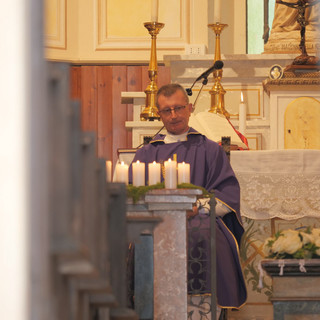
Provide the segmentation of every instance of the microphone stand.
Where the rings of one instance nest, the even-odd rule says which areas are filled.
[[[196,98],[193,105],[193,110],[194,112],[197,101],[204,86],[205,85],[209,82],[208,81],[207,77],[205,77],[202,82],[202,85]],[[192,85],[193,86],[189,89],[192,90],[190,89],[194,86]],[[191,94],[192,96],[192,92],[191,90]]]
[[[202,79],[204,79],[202,83],[204,84],[202,85],[206,85],[208,81],[208,79],[207,79],[209,75],[210,74],[216,70],[219,70],[223,68],[223,62],[219,60],[216,60],[213,66],[200,75],[198,78],[196,78],[191,87],[186,89],[187,94],[190,96],[192,95],[192,89],[196,82]]]

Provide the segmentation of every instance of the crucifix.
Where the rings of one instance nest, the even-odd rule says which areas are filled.
[[[301,38],[299,46],[301,53],[301,55],[294,59],[293,65],[298,65],[314,65],[319,63],[319,61],[316,57],[312,57],[307,54],[307,52],[305,42],[306,25],[307,23],[305,17],[305,13],[307,8],[311,7],[319,3],[320,1],[320,0],[299,0],[295,2],[289,2],[280,0],[276,0],[277,5],[278,4],[282,4],[287,6],[298,10],[298,14],[297,21],[299,23],[300,27],[300,34]]]

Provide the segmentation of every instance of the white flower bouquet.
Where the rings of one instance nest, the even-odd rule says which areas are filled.
[[[320,228],[304,228],[306,229],[294,230],[290,229],[277,232],[274,236],[267,239],[265,241],[263,248],[264,253],[267,258],[278,259],[313,259],[320,258]]]

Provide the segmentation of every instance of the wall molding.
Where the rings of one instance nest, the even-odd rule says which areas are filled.
[[[95,50],[101,51],[116,50],[150,50],[151,41],[147,29],[145,29],[145,37],[117,37],[113,36],[108,33],[108,21],[107,2],[112,0],[96,0],[95,11],[95,36],[94,34],[95,42]],[[190,43],[190,32],[189,28],[190,22],[190,18],[189,9],[191,0],[179,0],[180,4],[179,26],[179,30],[174,30],[173,34],[179,34],[175,36],[162,36],[161,31],[157,39],[157,50],[184,50],[186,44]],[[158,5],[162,5],[160,1]],[[165,24],[164,28],[166,28]]]
[[[67,13],[66,0],[45,0],[46,11],[46,15],[47,23],[52,25],[51,30],[48,30],[48,26],[45,30],[45,45],[47,48],[58,49],[67,49],[67,24],[66,19]]]

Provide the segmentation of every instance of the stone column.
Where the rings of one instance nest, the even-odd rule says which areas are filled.
[[[183,320],[187,319],[187,231],[186,210],[192,209],[192,204],[196,202],[197,196],[202,194],[202,191],[197,189],[176,189],[172,190],[162,189],[150,191],[145,197],[144,202],[145,211],[141,210],[140,212],[135,211],[133,207],[129,207],[128,215],[137,218],[142,215],[147,216],[161,217],[163,221],[157,226],[153,232],[154,243],[153,247],[154,267],[154,298],[153,302],[154,312],[153,318],[159,320]]]

